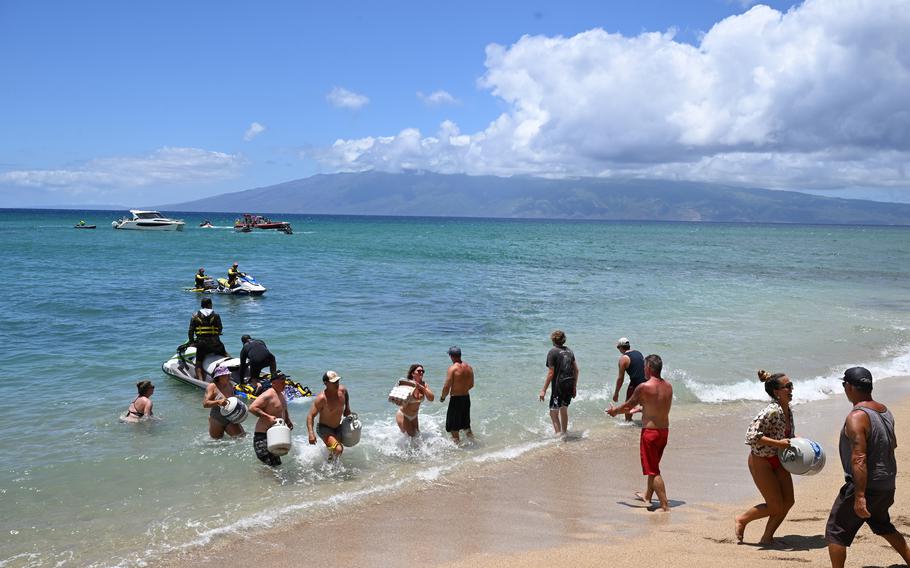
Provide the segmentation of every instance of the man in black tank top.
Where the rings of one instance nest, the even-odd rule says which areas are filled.
[[[638,386],[646,381],[644,369],[644,358],[639,351],[631,349],[629,339],[622,337],[617,342],[616,346],[621,354],[618,361],[618,375],[613,397],[613,402],[618,402],[625,375],[629,375],[630,383],[626,392],[625,400],[629,399],[637,386]],[[625,414],[626,421],[631,421],[633,414],[641,411],[641,407],[635,407]]]
[[[847,398],[854,405],[841,432],[839,449],[846,480],[835,501],[827,522],[825,535],[832,567],[839,568],[845,565],[847,549],[852,543],[857,532],[866,522],[874,533],[884,538],[900,555],[906,564],[910,564],[910,553],[905,538],[890,521],[889,509],[894,501],[897,470],[894,452],[896,445],[893,416],[886,406],[872,399],[872,374],[864,367],[854,367],[845,371],[843,385]]]

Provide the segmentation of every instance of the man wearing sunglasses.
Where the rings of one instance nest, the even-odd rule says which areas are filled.
[[[846,482],[837,496],[827,522],[825,535],[832,567],[840,568],[845,565],[847,549],[864,523],[868,523],[872,531],[886,540],[900,555],[906,564],[910,564],[910,551],[904,537],[891,522],[888,510],[894,501],[897,470],[894,452],[897,444],[894,429],[894,419],[887,407],[872,399],[872,374],[864,367],[852,367],[844,372],[843,385],[846,397],[853,405],[840,434],[839,451]]]

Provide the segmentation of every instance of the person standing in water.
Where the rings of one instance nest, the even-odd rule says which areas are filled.
[[[626,391],[624,400],[628,400],[632,395],[636,387],[646,382],[644,357],[639,351],[631,349],[629,339],[621,337],[617,342],[616,346],[621,354],[618,360],[618,373],[615,387],[612,399],[614,403],[618,402],[625,375],[629,374],[629,385]],[[626,421],[631,421],[633,414],[640,411],[640,408],[632,407],[625,414]]]
[[[544,385],[539,394],[540,401],[544,400],[547,388],[550,387],[551,391],[549,406],[549,411],[556,435],[564,436],[567,432],[568,420],[568,407],[577,393],[577,383],[579,375],[579,369],[574,354],[571,349],[565,346],[566,336],[562,330],[554,330],[550,336],[553,346],[548,353],[546,358],[547,374]]]
[[[642,409],[642,427],[640,437],[640,454],[643,475],[647,476],[647,485],[645,493],[634,493],[637,499],[650,505],[653,494],[656,493],[661,511],[668,512],[669,508],[665,484],[660,471],[660,462],[668,440],[669,426],[669,413],[672,405],[673,391],[672,386],[661,377],[662,369],[662,360],[656,353],[645,357],[645,371],[647,380],[634,390],[628,400],[618,407],[612,407],[607,410],[611,417],[621,413],[626,413],[640,404]]]
[[[457,346],[451,346],[447,352],[451,361],[440,397],[440,403],[445,402],[446,397],[451,393],[451,399],[447,410],[446,429],[456,444],[460,443],[460,431],[464,430],[468,439],[474,440],[470,418],[471,402],[469,392],[474,386],[474,372],[472,367],[462,360],[462,350]]]
[[[311,445],[315,445],[317,435],[321,438],[329,451],[329,460],[340,457],[344,449],[342,443],[341,426],[343,418],[351,414],[348,391],[346,387],[340,384],[341,376],[330,370],[323,375],[324,391],[317,395],[311,406],[307,419],[308,440]],[[315,421],[317,414],[319,418],[317,424]]]
[[[289,416],[287,402],[284,393],[287,378],[282,373],[278,373],[271,379],[271,387],[256,398],[248,409],[251,414],[258,417],[254,432],[253,441],[254,450],[258,459],[269,466],[277,466],[282,464],[280,456],[270,453],[268,449],[267,431],[275,424],[278,419],[283,419],[288,429],[293,429],[294,425]]]
[[[411,437],[413,437],[419,434],[419,427],[418,414],[421,403],[425,399],[431,402],[435,399],[435,395],[424,380],[425,371],[424,366],[418,363],[411,364],[406,378],[414,382],[416,386],[413,392],[403,404],[399,408],[396,413],[396,421],[401,431]]]
[[[225,433],[232,437],[243,436],[245,432],[242,425],[229,422],[221,412],[221,408],[227,405],[229,397],[234,396],[234,391],[230,376],[230,370],[223,366],[218,366],[214,372],[213,382],[207,385],[203,400],[203,407],[210,409],[209,420],[209,433],[212,439],[222,439]]]

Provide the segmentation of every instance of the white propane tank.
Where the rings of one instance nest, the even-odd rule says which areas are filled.
[[[792,474],[801,475],[815,475],[823,469],[826,461],[824,450],[819,444],[812,440],[805,438],[792,438],[788,448],[778,450],[778,456],[784,468]]]
[[[246,405],[236,397],[228,397],[226,405],[220,408],[220,412],[228,422],[236,424],[242,423],[246,419],[248,412]]]
[[[280,456],[286,455],[290,451],[291,445],[291,429],[285,424],[284,420],[279,418],[272,427],[267,430],[267,448],[270,453]]]
[[[358,444],[361,436],[362,424],[356,413],[351,413],[351,414],[343,418],[341,426],[341,442],[344,447],[352,447]]]

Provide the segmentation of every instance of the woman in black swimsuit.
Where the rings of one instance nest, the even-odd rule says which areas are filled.
[[[127,411],[123,418],[127,421],[136,422],[146,417],[151,417],[153,414],[152,410],[153,404],[150,398],[154,391],[155,387],[150,380],[144,380],[137,383],[138,396],[129,406]]]

